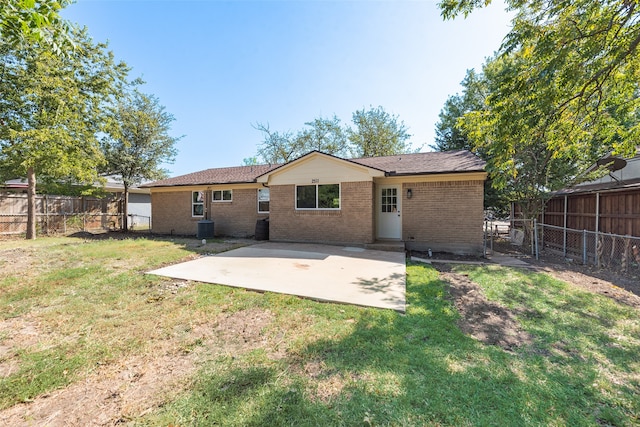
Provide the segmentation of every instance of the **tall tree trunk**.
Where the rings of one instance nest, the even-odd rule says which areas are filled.
[[[129,192],[129,188],[126,182],[124,184],[124,192],[123,213],[123,231],[128,231],[128,206]]]
[[[35,171],[33,167],[29,167],[27,171],[28,188],[27,193],[27,207],[28,211],[27,224],[26,239],[36,239],[36,178]]]

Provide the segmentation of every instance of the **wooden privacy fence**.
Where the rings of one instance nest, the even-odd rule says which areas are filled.
[[[78,231],[121,229],[122,219],[120,206],[121,202],[113,198],[102,198],[38,195],[36,199],[36,215],[38,232],[46,234],[57,233],[66,233]],[[6,194],[0,196],[0,234],[18,234],[25,233],[27,228],[27,198],[25,194]]]
[[[557,196],[547,202],[541,222],[550,225],[572,229],[623,235],[640,236],[640,189],[635,190],[617,191],[589,192]]]

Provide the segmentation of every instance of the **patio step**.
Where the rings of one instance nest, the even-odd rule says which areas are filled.
[[[364,245],[365,249],[376,250],[391,252],[405,252],[405,247],[404,242],[400,241],[376,241],[376,242]]]

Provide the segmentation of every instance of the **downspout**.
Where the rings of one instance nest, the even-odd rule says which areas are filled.
[[[204,205],[205,203],[204,210],[204,220],[209,220],[209,209],[211,208],[210,195],[211,191],[210,187],[207,187],[205,191],[204,200]]]

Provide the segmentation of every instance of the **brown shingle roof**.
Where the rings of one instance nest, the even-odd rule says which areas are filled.
[[[354,163],[384,171],[392,175],[408,175],[427,174],[483,171],[485,162],[467,150],[456,150],[458,151],[420,153],[391,156],[364,158],[346,160]],[[140,187],[160,187],[221,184],[244,183],[256,182],[256,178],[283,165],[254,165],[222,168],[215,168],[166,179],[146,184]]]
[[[162,180],[157,181],[147,184],[141,187],[158,187],[177,186],[200,185],[217,184],[248,183],[255,182],[257,177],[275,168],[280,165],[253,165],[251,166],[242,166],[222,168],[214,168]]]
[[[355,159],[351,159],[352,162],[383,170],[389,173],[395,173],[395,175],[407,175],[460,172],[472,172],[484,170],[485,162],[467,150],[455,150],[457,151],[419,153],[390,156]]]

